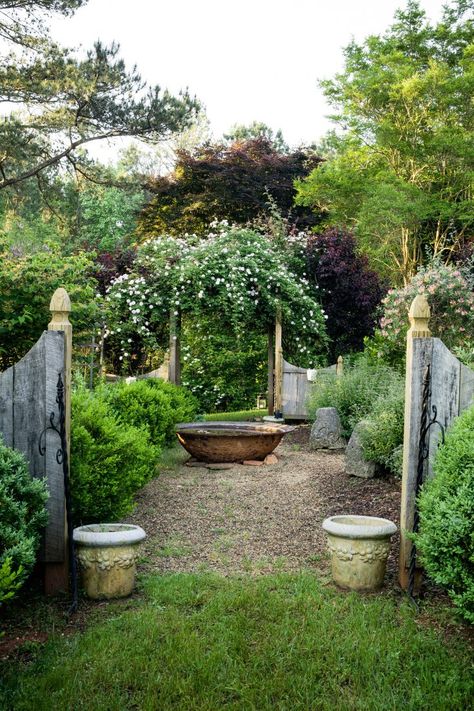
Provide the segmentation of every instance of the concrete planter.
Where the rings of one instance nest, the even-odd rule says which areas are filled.
[[[374,590],[382,586],[386,568],[386,564],[390,548],[390,538],[398,530],[394,523],[386,519],[368,516],[346,515],[341,515],[328,518],[323,522],[323,528],[327,535],[328,544],[331,554],[331,562],[333,579],[337,585],[343,588],[362,591]]]
[[[141,527],[128,524],[111,523],[109,524],[93,524],[79,527],[73,530],[73,536],[76,546],[77,556],[82,572],[83,583],[87,596],[93,599],[113,598],[124,597],[132,593],[135,584],[136,562],[140,548],[140,544],[147,536]]]

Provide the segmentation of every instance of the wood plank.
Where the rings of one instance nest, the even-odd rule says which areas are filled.
[[[469,408],[474,402],[474,372],[469,368],[463,364],[461,364],[460,375],[460,386],[459,409],[459,413],[460,413]]]
[[[12,367],[0,374],[0,433],[2,436],[4,444],[9,447],[13,447],[13,398],[14,376],[14,368]]]
[[[430,421],[434,415],[433,406],[437,409],[437,421],[447,430],[454,418],[458,416],[460,409],[460,393],[461,363],[438,338],[434,338],[431,373],[431,390]],[[428,441],[429,455],[426,476],[430,479],[433,475],[433,464],[441,438],[441,430],[439,426],[433,424],[428,433]]]
[[[268,413],[271,417],[274,413],[274,379],[275,357],[274,348],[273,329],[270,325],[268,329],[268,346],[267,369],[267,397]]]
[[[61,444],[60,437],[54,431],[47,431],[46,436],[46,451],[43,459],[45,463],[45,469],[49,494],[47,505],[49,516],[49,522],[45,534],[43,561],[48,562],[64,562],[66,541],[65,532],[65,499],[63,465],[57,461],[56,456]],[[60,331],[48,331],[44,333],[45,341],[45,359],[44,368],[45,390],[45,428],[49,423],[50,413],[55,412],[55,422],[59,427],[59,410],[56,401],[58,376],[60,372],[64,384],[64,333]]]
[[[401,543],[400,548],[400,579],[402,586],[406,586],[404,578],[408,564],[411,547],[411,543],[405,533],[413,530],[413,523],[415,503],[415,493],[417,474],[423,389],[423,380],[427,364],[431,365],[433,346],[433,339],[415,337],[407,350],[404,433],[403,466],[400,526]]]
[[[39,436],[45,425],[45,380],[44,376],[45,362],[45,332],[28,353],[14,367],[14,387],[13,392],[14,408],[13,431],[13,447],[26,456],[32,477],[44,478],[46,471],[44,457],[40,457],[38,447]]]

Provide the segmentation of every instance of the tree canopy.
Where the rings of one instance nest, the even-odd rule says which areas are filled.
[[[0,59],[0,102],[4,107],[5,114],[0,126],[0,189],[15,186],[30,178],[46,175],[64,159],[76,170],[87,174],[90,167],[82,149],[90,142],[124,136],[134,136],[152,142],[159,141],[191,123],[198,103],[185,92],[176,97],[158,87],[149,87],[144,83],[135,67],[128,71],[118,54],[118,45],[106,47],[99,42],[81,58],[52,41],[47,32],[47,18],[54,12],[69,14],[83,4],[85,0],[42,0],[35,2],[28,0],[0,0],[0,34],[12,49]]]
[[[468,14],[471,3],[466,0],[458,0],[445,7],[441,21],[432,26],[417,2],[410,0],[406,9],[397,12],[394,23],[384,35],[368,37],[361,45],[353,41],[345,50],[345,68],[333,80],[322,82],[326,96],[337,112],[331,117],[344,132],[332,140],[333,155],[306,179],[299,182],[297,202],[324,211],[327,223],[355,229],[360,248],[369,253],[381,269],[396,279],[408,281],[419,266],[433,254],[447,261],[472,234],[474,223],[472,184],[474,160],[474,144],[472,137],[474,110],[472,99],[474,84],[474,26]]]
[[[268,212],[272,201],[283,215],[290,215],[290,222],[302,229],[317,223],[318,219],[309,209],[293,206],[295,194],[294,180],[305,175],[321,161],[312,151],[301,149],[287,153],[279,152],[268,138],[263,136],[234,142],[229,145],[224,143],[208,144],[191,151],[179,151],[175,169],[171,175],[151,180],[148,186],[153,195],[152,200],[143,212],[140,221],[140,231],[146,235],[197,233],[205,232],[212,221],[225,219],[236,224],[244,224]]]

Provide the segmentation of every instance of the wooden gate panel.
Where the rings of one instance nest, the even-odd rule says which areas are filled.
[[[45,331],[38,341],[24,358],[0,375],[0,428],[5,444],[23,453],[28,460],[31,477],[46,478],[49,494],[47,505],[49,522],[45,530],[41,558],[44,562],[60,562],[64,560],[65,521],[64,490],[62,465],[56,461],[56,453],[60,445],[59,436],[51,431],[46,432],[44,443],[46,447],[45,455],[41,456],[39,449],[39,439],[41,434],[50,423],[50,414],[54,411],[57,425],[59,415],[56,401],[58,374],[64,375],[64,334],[59,331]]]
[[[309,390],[309,383],[307,377],[307,370],[293,365],[283,359],[283,376],[282,411],[283,417],[291,419],[307,419],[307,407],[306,403]]]

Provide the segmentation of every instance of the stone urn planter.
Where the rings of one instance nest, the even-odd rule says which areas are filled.
[[[374,590],[382,586],[386,568],[386,564],[390,548],[390,538],[397,530],[396,524],[386,519],[368,516],[348,515],[338,515],[326,519],[323,523],[323,528],[327,535],[328,544],[331,555],[332,576],[336,584],[342,588],[363,591]]]
[[[83,583],[87,596],[93,599],[115,598],[124,597],[132,593],[135,584],[136,562],[142,542],[147,536],[141,527],[129,524],[113,523],[107,524],[93,524],[79,527],[74,529],[73,536],[76,547],[77,558],[82,572]]]

